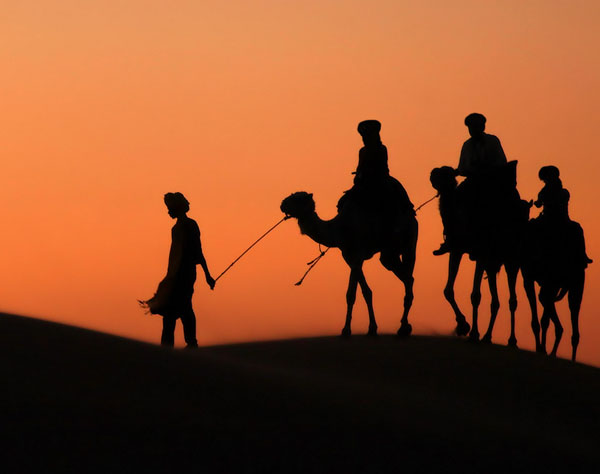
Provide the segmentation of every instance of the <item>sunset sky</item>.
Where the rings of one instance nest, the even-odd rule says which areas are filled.
[[[361,141],[355,127],[361,120],[375,118],[382,122],[381,138],[388,148],[390,172],[404,184],[415,206],[435,195],[428,178],[432,167],[457,164],[461,145],[468,137],[463,118],[474,111],[487,115],[487,131],[498,136],[509,159],[519,159],[518,187],[523,199],[534,199],[542,185],[536,174],[541,165],[556,165],[571,196],[570,214],[585,230],[588,253],[595,261],[588,270],[580,323],[579,361],[600,366],[600,269],[599,176],[600,142],[596,135],[600,119],[600,2],[593,0],[417,1],[389,0],[311,0],[225,1],[107,0],[84,3],[78,0],[5,1],[0,8],[0,85],[2,174],[0,310],[49,319],[152,342],[160,341],[161,317],[145,315],[135,300],[150,297],[166,271],[172,224],[162,200],[165,192],[182,191],[191,203],[190,217],[197,219],[208,264],[215,277],[253,241],[281,218],[280,201],[294,190],[313,192],[321,218],[333,218],[338,197],[351,186]],[[300,288],[293,286],[319,251],[315,243],[300,234],[295,221],[286,222],[229,271],[211,292],[200,275],[194,299],[200,344],[335,334],[343,327],[348,270],[337,250],[329,252]],[[451,334],[455,319],[443,295],[448,259],[430,254],[443,239],[437,204],[431,203],[419,212],[420,235],[415,273],[415,299],[410,319],[416,334]],[[401,284],[374,259],[365,265],[381,333],[398,330],[404,292]],[[529,309],[519,276],[518,340],[521,348],[533,348]],[[499,277],[502,299],[493,342],[506,343],[510,329],[504,270]],[[465,261],[457,286],[457,300],[468,315],[473,264]],[[558,308],[566,332],[558,355],[569,357],[571,328],[565,301]],[[357,334],[367,330],[365,302],[358,298],[353,328]],[[489,294],[484,287],[481,315],[482,328],[488,327]],[[176,343],[184,342],[178,326]]]

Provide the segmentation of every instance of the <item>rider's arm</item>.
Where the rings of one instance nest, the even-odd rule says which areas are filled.
[[[507,163],[507,159],[500,141],[496,136],[490,135],[488,136],[492,138],[491,142],[492,146],[490,147],[493,161],[493,164],[498,166]]]

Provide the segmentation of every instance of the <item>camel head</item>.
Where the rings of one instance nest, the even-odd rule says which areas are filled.
[[[456,177],[457,173],[455,169],[451,167],[447,166],[443,166],[438,168],[434,168],[431,172],[430,177],[430,181],[433,187],[437,190],[439,194],[455,190],[457,186],[457,182]]]
[[[307,216],[315,211],[315,204],[313,199],[313,195],[305,192],[297,192],[292,194],[283,200],[280,207],[281,211],[287,215],[296,218]]]

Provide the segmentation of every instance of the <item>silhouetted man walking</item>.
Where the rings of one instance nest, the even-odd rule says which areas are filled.
[[[160,284],[154,297],[146,302],[141,302],[154,314],[159,314],[163,316],[163,327],[161,339],[161,344],[165,346],[174,346],[174,332],[177,319],[181,319],[184,333],[184,338],[188,348],[198,347],[196,336],[196,320],[192,305],[192,298],[196,276],[196,265],[200,264],[204,270],[206,281],[212,290],[215,285],[215,281],[210,274],[201,246],[200,233],[197,223],[186,215],[189,210],[189,203],[182,193],[165,193],[164,201],[168,209],[169,216],[178,220],[172,229],[172,239],[169,257],[167,275]]]

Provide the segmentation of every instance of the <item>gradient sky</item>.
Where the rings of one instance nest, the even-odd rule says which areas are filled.
[[[355,127],[362,119],[377,118],[383,123],[381,137],[388,148],[391,173],[403,183],[416,206],[434,195],[428,179],[432,167],[457,164],[460,147],[468,135],[462,119],[474,110],[488,116],[487,131],[500,137],[508,158],[519,160],[518,183],[522,198],[533,199],[542,186],[536,175],[542,165],[555,164],[571,194],[570,213],[585,229],[589,255],[597,261],[589,268],[580,321],[582,335],[578,360],[600,366],[599,212],[598,158],[600,151],[596,130],[600,120],[600,4],[594,0],[417,1],[287,0],[253,1],[182,1],[124,0],[95,2],[23,0],[3,3],[0,9],[0,59],[4,65],[0,81],[2,172],[0,309],[59,321],[158,343],[161,318],[144,315],[135,299],[151,297],[166,270],[172,224],[161,198],[166,191],[182,191],[191,202],[190,216],[198,221],[209,266],[215,277],[260,234],[280,219],[279,201],[295,190],[313,191],[321,217],[333,218],[338,197],[351,186],[361,141]],[[329,252],[301,287],[293,286],[319,249],[309,238],[300,235],[295,221],[288,221],[221,279],[213,293],[199,277],[194,300],[200,344],[339,333],[343,324],[348,271],[337,250]],[[442,296],[448,258],[430,255],[442,240],[442,226],[435,203],[419,212],[420,231],[412,323],[417,334],[449,334],[454,326],[453,314]],[[394,332],[399,326],[403,294],[402,284],[373,259],[365,267],[381,332]],[[519,277],[518,340],[522,348],[533,348],[529,310]],[[502,303],[493,341],[506,344],[509,327],[504,271],[500,277]],[[461,270],[456,290],[459,303],[467,314],[473,266],[469,261]],[[565,302],[558,309],[566,329],[559,356],[570,355],[570,323]],[[356,334],[367,330],[367,311],[359,298],[353,321]],[[481,322],[486,328],[489,312],[489,295],[484,291]]]

